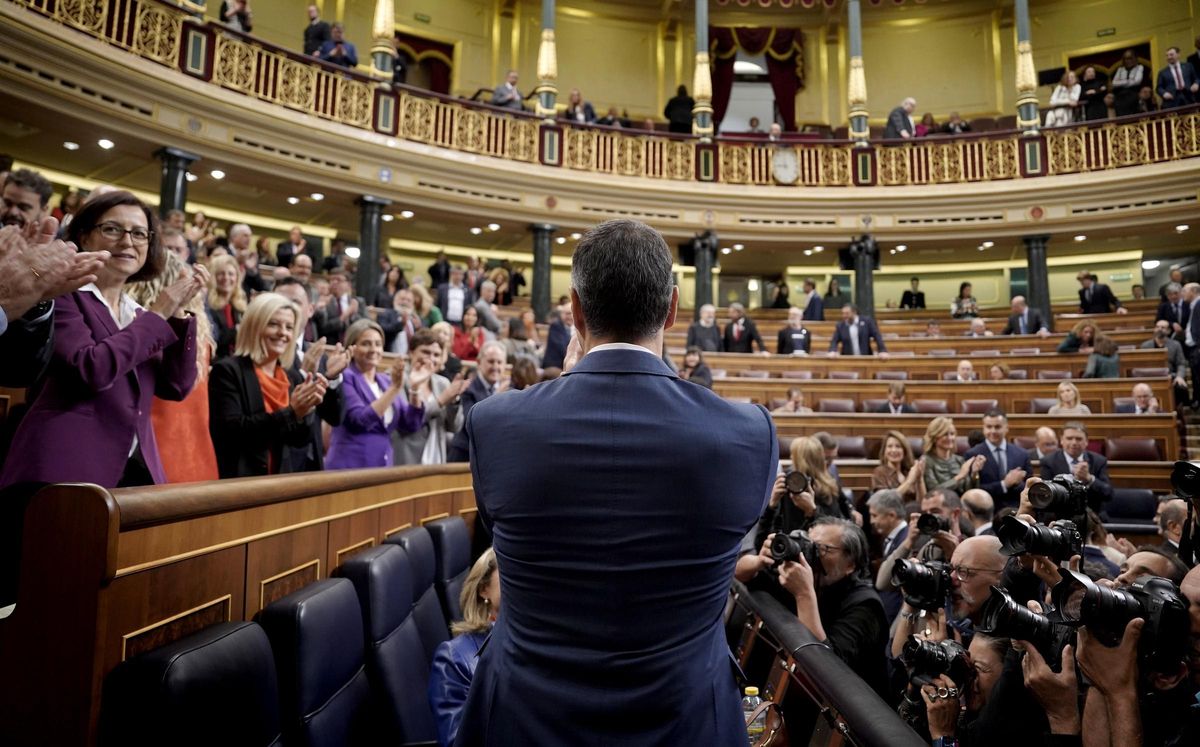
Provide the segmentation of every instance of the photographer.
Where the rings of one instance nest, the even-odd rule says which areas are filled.
[[[1102,510],[1102,506],[1113,497],[1113,489],[1108,476],[1106,458],[1094,452],[1087,450],[1087,432],[1083,422],[1071,421],[1064,424],[1061,437],[1061,449],[1045,457],[1041,462],[1041,478],[1048,481],[1060,474],[1069,474],[1087,487],[1087,505],[1098,513]]]

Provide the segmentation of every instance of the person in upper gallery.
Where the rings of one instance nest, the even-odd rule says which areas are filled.
[[[383,275],[379,286],[376,291],[372,306],[383,309],[393,309],[397,292],[402,289],[407,289],[408,284],[405,278],[403,269],[398,266],[391,266]]]
[[[1087,65],[1084,69],[1080,83],[1081,87],[1080,104],[1084,121],[1101,120],[1107,118],[1107,106],[1103,101],[1108,92],[1108,79],[1103,73],[1098,73],[1096,65]]]
[[[952,382],[973,382],[977,380],[977,376],[972,363],[969,359],[962,359],[958,362]]]
[[[910,403],[906,402],[906,387],[904,383],[900,381],[894,381],[889,383],[887,397],[886,401],[875,408],[875,412],[879,413],[900,414],[911,414],[916,412],[915,408]]]
[[[310,447],[315,410],[324,398],[329,383],[324,376],[295,369],[296,327],[300,319],[300,310],[288,298],[276,293],[258,294],[249,305],[238,332],[234,355],[213,363],[209,382],[210,428],[221,478],[274,474],[293,471],[290,450]]]
[[[1086,270],[1082,270],[1077,275],[1077,280],[1081,286],[1079,293],[1081,313],[1090,314],[1115,312],[1119,314],[1126,314],[1128,310],[1124,308],[1108,286],[1098,282],[1097,276]]]
[[[221,5],[219,15],[220,21],[233,29],[247,34],[252,33],[253,28],[252,21],[252,14],[248,0],[224,0]]]
[[[1008,506],[1017,507],[1020,502],[1020,495],[1025,486],[1026,477],[1033,474],[1029,452],[1007,439],[1009,426],[1006,414],[998,408],[993,408],[984,414],[982,421],[986,441],[967,451],[965,457],[969,458],[982,455],[986,458],[979,475],[979,487],[990,495],[995,505],[1001,507]]]
[[[166,261],[156,233],[159,222],[150,208],[128,192],[114,191],[88,201],[68,227],[67,239],[85,251],[110,253],[93,282],[54,301],[54,352],[42,385],[17,429],[0,481],[0,487],[26,482],[90,482],[106,487],[162,483],[166,481],[151,420],[152,399],[156,396],[174,401],[184,400],[197,379],[196,321],[183,310],[208,282],[206,268],[190,269],[158,295],[148,310],[141,307],[125,292],[126,284],[157,277]],[[71,444],[87,444],[64,459],[64,448]]]
[[[883,489],[897,490],[902,500],[923,500],[925,494],[924,475],[924,460],[915,458],[907,438],[898,430],[888,430],[883,436],[877,458],[880,464],[871,472],[871,493]]]
[[[753,353],[756,345],[758,352],[765,354],[769,354],[753,320],[747,316],[743,305],[739,303],[734,303],[729,306],[729,322],[724,329],[723,342],[723,348],[724,352],[741,353]]]
[[[828,284],[827,291],[822,298],[823,309],[840,309],[851,302],[849,294],[842,290],[837,279],[833,277]]]
[[[597,118],[592,104],[583,99],[580,89],[574,87],[569,93],[567,105],[562,115],[563,118],[578,124],[590,124],[596,122]]]
[[[346,269],[346,263],[347,257],[345,252],[346,248],[346,242],[342,239],[335,239],[331,241],[330,252],[322,261],[322,270],[327,273],[341,269]]]
[[[318,50],[317,57],[322,60],[331,64],[354,69],[358,64],[357,50],[354,44],[344,39],[344,23],[336,22],[330,26],[330,38],[323,43]]]
[[[479,325],[494,335],[500,333],[502,324],[498,314],[497,306],[495,302],[497,297],[497,286],[492,280],[483,280],[479,285],[478,298],[473,305],[479,315]]]
[[[1149,85],[1144,85],[1138,92],[1137,96],[1135,113],[1140,114],[1145,114],[1152,113],[1159,111],[1160,107],[1156,101],[1153,90]]]
[[[289,232],[289,237],[288,241],[278,243],[276,251],[276,260],[279,266],[290,268],[295,257],[306,252],[307,243],[299,226],[293,226]]]
[[[548,316],[549,322],[545,345],[542,351],[542,367],[547,377],[551,379],[560,373],[564,365],[566,353],[572,338],[573,311],[568,303],[550,311]]]
[[[1070,421],[1063,425],[1060,449],[1042,458],[1040,463],[1041,479],[1047,481],[1060,474],[1070,474],[1087,486],[1087,498],[1089,507],[1100,513],[1104,503],[1113,498],[1113,489],[1107,473],[1107,459],[1099,454],[1087,449],[1087,428],[1082,422]]]
[[[344,270],[335,270],[329,274],[329,294],[318,298],[316,311],[314,315],[319,336],[333,343],[341,342],[348,327],[359,319],[366,318],[367,312],[367,305],[364,298],[353,295],[353,289]]]
[[[788,312],[788,321],[787,326],[780,330],[777,336],[777,353],[781,355],[791,355],[808,354],[811,350],[811,336],[809,332],[803,325],[802,312],[800,308],[791,307]]]
[[[613,220],[594,227],[575,247],[570,302],[577,332],[567,372],[557,380],[482,401],[466,417],[479,517],[491,531],[502,574],[503,610],[480,657],[456,745],[619,744],[634,747],[672,743],[745,747],[746,734],[721,618],[740,543],[763,509],[776,474],[779,453],[771,421],[764,408],[726,402],[711,392],[679,380],[661,361],[663,332],[674,324],[678,302],[669,247],[658,232],[633,220]],[[586,532],[563,532],[564,527],[584,527]],[[614,593],[626,601],[614,606]]]
[[[1012,298],[1010,305],[1011,312],[1006,325],[1002,331],[1001,335],[1026,334],[1036,334],[1042,338],[1048,337],[1050,333],[1039,310],[1029,308],[1025,296],[1017,295]]]
[[[495,622],[501,606],[501,586],[495,551],[489,547],[474,563],[463,584],[459,597],[464,620],[452,623],[451,630],[454,637],[439,644],[434,653],[429,677],[428,698],[436,720],[440,747],[449,747],[454,744],[466,701],[479,660],[479,653]]]
[[[1061,381],[1056,388],[1057,403],[1048,410],[1049,415],[1084,415],[1091,414],[1091,410],[1087,405],[1080,402],[1080,394],[1078,389],[1071,381]]]
[[[476,299],[475,292],[464,283],[465,270],[460,266],[456,265],[451,268],[448,283],[436,287],[437,299],[437,304],[444,320],[456,324],[462,321],[465,309],[473,305]]]
[[[1100,334],[1095,322],[1085,319],[1077,323],[1068,333],[1056,350],[1060,353],[1077,353],[1090,354],[1094,348],[1095,343]]]
[[[1112,77],[1111,87],[1115,95],[1115,106],[1118,116],[1126,116],[1137,112],[1137,101],[1139,91],[1148,83],[1149,75],[1145,66],[1138,62],[1135,52],[1131,49],[1127,49],[1122,56],[1122,62]]]
[[[487,340],[486,331],[478,324],[479,314],[475,306],[470,306],[464,311],[461,323],[455,326],[452,347],[453,353],[463,361],[475,361],[479,355],[483,345]]]
[[[1190,64],[1182,59],[1180,49],[1172,45],[1166,52],[1167,66],[1158,72],[1156,84],[1156,92],[1162,102],[1162,110],[1185,106],[1196,102],[1200,87],[1197,72]]]
[[[489,341],[484,344],[479,354],[476,374],[461,395],[461,406],[465,423],[475,405],[492,396],[509,390],[510,381],[502,379],[506,360],[503,345],[497,341]],[[468,462],[470,455],[470,444],[465,426],[452,439],[447,455],[448,462]]]
[[[678,375],[683,379],[712,390],[712,373],[704,361],[703,352],[699,347],[689,347],[685,353],[682,367],[678,371]]]
[[[460,371],[451,380],[436,372],[424,383],[414,387],[407,378],[402,386],[405,400],[412,398],[424,404],[424,418],[420,428],[410,433],[395,431],[392,438],[395,457],[394,464],[446,464],[449,438],[462,428],[464,416],[460,404],[460,398],[469,383]],[[413,336],[409,367],[427,367],[433,372],[442,366],[442,351],[440,339],[433,330],[421,329]]]
[[[925,463],[924,479],[927,490],[950,488],[959,494],[977,486],[980,474],[985,462],[985,457],[978,454],[967,460],[956,452],[956,428],[952,419],[945,416],[939,416],[929,422],[923,439],[922,458]]]
[[[821,295],[817,292],[816,280],[810,277],[803,280],[803,290],[802,301],[799,306],[803,309],[802,319],[805,321],[822,321],[824,318],[824,307]]]
[[[790,387],[787,392],[787,400],[781,405],[773,410],[771,414],[809,414],[813,413],[812,408],[807,406],[804,391],[799,387]]]
[[[434,373],[432,362],[426,358],[415,364],[407,375],[411,394],[404,397],[405,359],[397,356],[389,375],[378,370],[383,355],[384,333],[378,324],[368,319],[361,319],[351,325],[346,334],[346,348],[351,351],[352,362],[345,372],[343,389],[346,402],[345,416],[341,425],[333,429],[325,465],[330,470],[391,466],[393,462],[392,432],[412,433],[423,427],[425,415],[423,401],[417,394]]]
[[[695,105],[694,99],[688,95],[687,87],[682,84],[678,86],[676,95],[669,100],[664,109],[664,117],[668,122],[668,131],[674,133],[691,134],[693,125],[693,115],[692,111]]]
[[[1175,401],[1181,404],[1187,402],[1187,380],[1188,364],[1181,344],[1171,337],[1171,324],[1165,319],[1159,319],[1155,324],[1154,335],[1139,346],[1144,349],[1166,348],[1169,374],[1175,391]]]
[[[1046,127],[1055,127],[1068,125],[1075,121],[1075,109],[1078,105],[1081,92],[1081,88],[1076,75],[1073,71],[1069,70],[1063,73],[1059,83],[1054,89],[1049,100],[1044,123]]]
[[[493,91],[491,103],[494,106],[516,110],[523,110],[523,97],[517,88],[518,74],[516,70],[508,70],[505,77],[505,81],[497,86]]]
[[[320,10],[316,4],[308,4],[307,10],[308,23],[305,27],[303,34],[303,50],[305,55],[315,55],[321,48],[325,42],[331,38],[331,29],[329,24],[320,18]]]
[[[245,311],[247,303],[246,293],[238,281],[239,271],[237,261],[231,256],[219,256],[210,260],[211,286],[208,292],[206,309],[215,342],[214,361],[231,355],[236,342],[237,328]]]
[[[621,116],[616,106],[611,106],[603,117],[598,118],[594,124],[622,128],[628,128],[632,126],[631,122],[627,117]]]
[[[768,130],[768,142],[773,143],[781,143],[783,134],[782,127],[778,122],[772,122]]]
[[[951,304],[951,316],[956,319],[967,318],[969,319],[977,317],[979,313],[978,304],[972,292],[972,284],[964,280],[960,285],[960,289],[956,297]]]
[[[691,347],[696,347],[706,352],[720,352],[722,348],[721,330],[715,322],[716,310],[712,304],[705,304],[700,307],[697,320],[691,323],[688,328],[686,346]]]
[[[980,318],[971,318],[968,329],[963,335],[967,337],[984,337],[993,336],[993,332],[987,328],[986,322]]]
[[[1116,119],[1118,115],[1117,115],[1115,107],[1115,96],[1111,91],[1104,96],[1102,101],[1104,109],[1104,119]]]
[[[924,291],[919,290],[920,279],[914,275],[910,280],[910,289],[905,290],[902,295],[900,306],[903,309],[924,309],[926,308]]]
[[[943,134],[962,134],[972,132],[969,123],[962,119],[958,112],[951,112],[948,121],[942,125],[941,130]]]
[[[449,282],[451,266],[444,251],[439,251],[436,256],[435,262],[431,264],[427,271],[430,279],[429,287],[435,291],[442,285]]]
[[[887,359],[889,355],[884,341],[873,319],[860,317],[857,308],[847,303],[841,307],[841,321],[838,322],[830,341],[829,352],[830,356],[845,355],[870,355],[875,354],[881,359]],[[872,339],[875,344],[875,353],[871,348]]]
[[[1097,338],[1094,350],[1089,355],[1082,378],[1121,378],[1118,344],[1111,338],[1106,335],[1102,335]]]
[[[900,105],[893,109],[889,114],[884,134],[884,139],[913,139],[916,129],[911,116],[916,107],[916,99],[909,97],[903,100]]]

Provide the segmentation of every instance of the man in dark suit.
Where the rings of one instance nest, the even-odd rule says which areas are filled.
[[[1087,450],[1087,433],[1085,424],[1077,421],[1068,421],[1063,427],[1059,450],[1044,457],[1041,462],[1041,478],[1047,481],[1060,474],[1070,474],[1087,486],[1087,499],[1089,507],[1099,513],[1105,503],[1112,499],[1113,491],[1107,471],[1107,459],[1097,453]]]
[[[904,501],[898,490],[884,489],[873,493],[867,501],[870,526],[880,542],[882,559],[888,558],[903,544],[908,535],[908,525]],[[902,594],[891,585],[891,566],[889,563],[885,579],[877,576],[876,589],[883,604],[889,625],[894,621],[903,603]]]
[[[1133,402],[1128,404],[1122,403],[1115,406],[1115,412],[1119,414],[1133,414],[1137,415],[1162,413],[1161,408],[1157,399],[1153,394],[1152,388],[1147,383],[1139,382],[1132,389],[1131,393]]]
[[[914,406],[906,402],[906,387],[904,383],[900,381],[894,381],[888,384],[888,390],[887,401],[875,408],[875,413],[902,414],[911,414],[916,412]]]
[[[429,288],[435,292],[441,285],[449,282],[451,266],[446,256],[445,252],[439,251],[434,262],[428,269],[430,280]]]
[[[491,102],[493,106],[518,110],[523,110],[522,95],[516,86],[518,79],[518,73],[514,70],[509,70],[506,75],[505,82],[497,86],[493,93]]]
[[[478,514],[493,534],[504,606],[479,660],[455,745],[547,745],[578,744],[746,746],[746,734],[722,616],[739,546],[765,507],[777,471],[778,449],[771,420],[764,408],[727,402],[706,389],[680,380],[661,361],[664,330],[674,325],[679,293],[673,284],[671,250],[657,232],[636,221],[618,220],[599,224],[578,243],[573,256],[571,301],[577,333],[565,374],[557,380],[483,400],[466,417]]]
[[[824,307],[822,297],[816,290],[816,281],[812,278],[806,278],[803,284],[804,294],[807,298],[807,301],[803,308],[802,320],[806,321],[822,321],[824,318]]]
[[[462,321],[463,313],[467,307],[474,305],[476,298],[475,292],[464,283],[464,269],[460,266],[455,264],[450,270],[448,282],[436,287],[436,303],[442,313],[443,319],[455,325],[459,325]]]
[[[1183,291],[1184,302],[1188,305],[1185,314],[1187,320],[1184,328],[1183,339],[1184,353],[1191,367],[1193,388],[1192,396],[1193,410],[1200,406],[1200,283],[1191,282],[1185,285]]]
[[[995,503],[993,497],[985,490],[978,488],[966,490],[960,499],[962,510],[961,516],[969,522],[973,530],[973,536],[996,535],[993,525],[995,509]]]
[[[1169,324],[1172,335],[1182,334],[1187,320],[1187,313],[1189,309],[1183,300],[1182,283],[1170,282],[1164,288],[1163,298],[1156,311],[1155,322],[1166,320]]]
[[[289,240],[285,242],[281,242],[277,247],[276,258],[277,265],[281,267],[291,267],[296,256],[306,252],[306,241],[303,236],[302,229],[298,226],[293,226],[289,232]]]
[[[1199,80],[1200,78],[1200,35],[1198,35],[1194,41],[1195,51],[1187,57],[1187,61]]]
[[[877,354],[880,359],[887,359],[888,355],[886,347],[878,328],[873,319],[860,317],[856,307],[848,304],[841,308],[842,321],[838,322],[830,343],[829,351],[831,355],[872,355],[870,343],[874,339]]]
[[[806,354],[811,351],[811,336],[808,330],[803,326],[802,311],[796,307],[790,307],[788,314],[788,325],[780,330],[777,336],[777,353],[781,355],[791,355],[801,353]]]
[[[1158,72],[1156,91],[1162,102],[1162,110],[1190,105],[1195,102],[1200,91],[1200,83],[1197,79],[1197,71],[1187,62],[1183,60],[1179,48],[1174,46],[1167,49],[1167,66]]]
[[[476,373],[462,394],[460,405],[464,418],[468,416],[475,405],[491,396],[509,390],[509,380],[502,380],[507,356],[504,346],[496,340],[485,342],[478,356]],[[461,428],[454,436],[448,449],[447,458],[448,462],[468,462],[470,455],[470,447],[466,430]]]
[[[1170,271],[1168,281],[1161,286],[1158,292],[1161,300],[1167,300],[1167,290],[1169,285],[1173,283],[1177,285],[1181,288],[1184,284],[1183,274],[1181,269],[1176,268]]]
[[[903,291],[900,307],[904,309],[926,309],[924,292],[919,290],[919,278],[915,276],[910,279],[911,289]]]
[[[351,324],[359,319],[366,318],[367,304],[364,298],[354,296],[348,279],[344,271],[338,270],[330,273],[329,280],[330,296],[318,299],[314,317],[318,335],[331,343],[340,343],[344,336],[346,330]]]
[[[542,368],[548,371],[552,369],[560,371],[563,367],[567,350],[571,340],[571,332],[572,322],[570,305],[553,310],[549,314],[549,325],[542,360]]]
[[[1040,312],[1036,309],[1029,308],[1024,296],[1019,295],[1012,298],[1010,307],[1012,312],[1001,334],[1005,335],[1022,334],[1036,334],[1043,338],[1049,336],[1050,332]]]
[[[732,303],[729,308],[729,322],[724,329],[723,348],[725,352],[752,353],[756,344],[759,353],[769,353],[753,320],[746,316],[744,306],[739,303]]]
[[[304,28],[303,41],[304,55],[315,55],[322,45],[331,38],[331,31],[328,23],[320,19],[320,10],[315,4],[310,4],[307,9],[309,24]]]
[[[1001,508],[1008,506],[1017,507],[1020,502],[1020,494],[1025,485],[1026,477],[1032,474],[1031,458],[1028,451],[1007,440],[1008,424],[1006,414],[997,407],[984,414],[982,421],[985,441],[968,450],[963,458],[968,459],[981,455],[985,457],[984,465],[979,474],[980,487],[991,496],[996,507]]]
[[[915,129],[911,115],[915,111],[916,105],[915,99],[908,97],[903,100],[901,104],[890,112],[885,129],[884,139],[912,139],[915,135]]]
[[[1128,313],[1107,285],[1099,283],[1097,277],[1088,270],[1082,270],[1077,275],[1077,280],[1081,286],[1079,293],[1081,313],[1087,314],[1110,313],[1114,311],[1119,314]]]

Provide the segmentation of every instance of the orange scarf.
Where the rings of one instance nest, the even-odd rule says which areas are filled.
[[[288,406],[289,402],[289,390],[290,382],[282,364],[277,362],[275,368],[273,376],[269,375],[259,366],[255,366],[255,372],[261,391],[265,409],[267,413],[273,413]]]

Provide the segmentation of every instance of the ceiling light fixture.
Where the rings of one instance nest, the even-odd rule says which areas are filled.
[[[807,249],[803,251],[803,252],[805,256],[812,256],[813,252],[815,251],[811,249]]]
[[[400,217],[403,219],[410,219],[415,216],[413,210],[404,210],[400,212]]]
[[[310,193],[310,198],[315,201],[322,201],[326,196],[322,193],[316,192],[311,194]]]
[[[489,231],[498,231],[501,226],[497,223],[488,223],[487,227]]]
[[[361,254],[360,248],[356,246],[348,246],[345,250],[346,256],[352,259],[359,259]]]
[[[471,234],[476,235],[480,235],[483,231],[483,229],[479,227],[471,227],[469,230]]]
[[[1082,242],[1086,240],[1088,236],[1081,234],[1079,235],[1074,236],[1074,241],[1078,242]]]
[[[80,147],[78,143],[70,141],[65,141],[62,146],[69,151],[77,151]]]
[[[895,247],[896,251],[897,252],[901,253],[907,250],[907,245],[902,244]]]
[[[296,205],[300,202],[300,198],[294,196],[290,196],[287,198],[287,202],[292,205]]]
[[[725,255],[726,255],[730,254],[732,250],[728,247],[725,247],[721,249],[721,253]]]
[[[812,250],[815,253],[819,253],[824,251],[825,247],[820,245],[816,246],[814,246]]]
[[[740,243],[736,243],[732,245],[732,247],[734,251],[743,251],[745,248],[744,244]]]
[[[582,238],[582,234],[579,232],[574,232],[570,234],[570,238],[573,240],[579,240]]]
[[[390,214],[382,214],[381,219],[385,222],[391,222],[394,220],[394,216]]]
[[[890,254],[893,255],[894,255],[897,253],[897,249],[894,248],[890,250]]]
[[[986,241],[982,242],[981,246],[986,249],[987,248],[991,248],[994,246],[994,242],[989,240],[990,241]]]
[[[225,172],[219,169],[215,169],[210,172],[210,176],[217,180],[222,180],[225,176]]]
[[[190,173],[186,173],[185,177],[188,182],[194,182],[198,180],[199,176],[195,174],[188,172]]]
[[[1186,224],[1176,225],[1175,230],[1177,233],[1181,233],[1185,232],[1189,230],[1190,226]]]
[[[556,243],[560,245],[562,245],[566,243],[567,239],[566,237],[560,236],[555,239]]]
[[[1160,261],[1156,260],[1144,260],[1141,264],[1142,270],[1153,270],[1157,269],[1161,265]]]
[[[97,141],[99,147],[105,150],[109,150],[115,147],[115,143],[108,139],[104,138]]]

